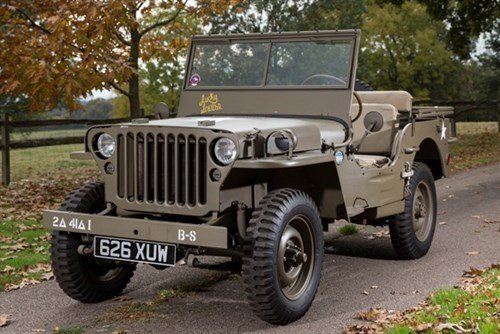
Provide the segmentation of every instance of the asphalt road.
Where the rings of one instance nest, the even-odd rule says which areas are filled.
[[[392,249],[389,238],[379,236],[370,241],[369,236],[384,230],[380,228],[363,227],[359,234],[341,237],[334,231],[328,233],[321,284],[315,300],[309,312],[300,320],[285,327],[271,326],[254,316],[245,300],[241,278],[235,275],[214,282],[187,297],[174,299],[164,303],[154,310],[145,306],[140,320],[124,319],[135,313],[129,311],[117,313],[117,308],[126,309],[129,303],[147,303],[153,300],[162,289],[169,289],[183,284],[200,285],[218,276],[217,272],[188,268],[184,266],[161,271],[157,271],[147,266],[140,266],[124,296],[132,299],[127,301],[112,301],[91,305],[78,303],[65,296],[54,281],[6,293],[0,293],[0,312],[12,315],[12,324],[0,329],[0,333],[30,333],[37,329],[43,329],[50,333],[55,326],[81,326],[89,333],[110,333],[116,330],[138,333],[216,332],[220,333],[253,332],[333,333],[341,331],[347,324],[352,323],[357,311],[377,306],[392,309],[405,309],[415,305],[429,293],[443,287],[450,287],[459,283],[462,272],[470,267],[485,267],[500,260],[500,223],[486,224],[484,219],[500,221],[500,164],[495,164],[455,175],[451,178],[438,181],[438,223],[435,238],[430,251],[424,258],[413,261],[398,260]],[[110,314],[124,318],[119,321],[109,321]],[[466,255],[467,252],[480,252],[476,255]]]

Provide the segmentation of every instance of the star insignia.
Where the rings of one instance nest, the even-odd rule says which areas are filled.
[[[441,126],[440,132],[441,138],[441,140],[446,140],[446,133],[447,129],[444,123],[444,121]]]

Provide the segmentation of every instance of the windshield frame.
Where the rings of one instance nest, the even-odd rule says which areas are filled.
[[[189,48],[189,55],[185,72],[183,86],[183,90],[190,91],[221,91],[262,90],[351,90],[354,80],[355,67],[359,40],[358,35],[351,30],[347,31],[298,32],[288,32],[267,34],[221,35],[197,35],[192,37]],[[346,84],[342,86],[330,85],[268,85],[269,64],[274,43],[300,42],[333,42],[331,41],[349,42],[351,47],[348,68],[348,76]],[[247,43],[270,43],[266,53],[265,66],[262,81],[260,85],[246,86],[191,86],[188,84],[195,55],[195,49],[197,45],[223,44],[234,44],[236,43],[240,44]]]

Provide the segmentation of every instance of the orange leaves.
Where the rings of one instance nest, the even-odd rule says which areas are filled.
[[[173,59],[178,54],[186,49],[190,35],[200,22],[205,22],[208,16],[214,13],[219,14],[242,1],[234,0],[185,2],[180,0],[150,1],[146,2],[133,0],[99,2],[83,0],[66,1],[39,0],[14,0],[0,6],[0,21],[5,32],[0,40],[0,62],[2,69],[0,73],[0,94],[26,94],[30,99],[32,110],[42,110],[64,100],[69,108],[76,107],[75,101],[77,97],[86,95],[93,89],[126,84],[131,77],[137,73],[131,65],[139,61],[131,50],[135,47],[140,49],[139,56],[144,61],[157,57],[167,56]],[[131,35],[134,31],[143,33],[138,40],[132,41]]]

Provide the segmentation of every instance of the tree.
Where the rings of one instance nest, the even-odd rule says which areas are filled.
[[[424,5],[409,1],[404,3],[400,7],[390,4],[380,6],[375,4],[369,5],[363,28],[362,52],[365,60],[358,72],[359,76],[365,79],[377,89],[402,89],[410,91],[416,99],[428,99],[435,87],[443,84],[445,77],[453,68],[452,53],[443,41],[445,30],[444,24],[436,21],[427,13]]]
[[[480,100],[487,100],[500,99],[500,21],[498,21],[486,40],[486,44],[487,50],[478,57],[478,60],[481,65],[482,69],[478,78],[479,79],[476,85],[477,89],[476,98]]]
[[[272,32],[294,30],[298,28],[299,13],[309,1],[307,0],[288,1],[280,0],[256,0],[252,1],[247,1],[243,2],[232,11],[228,11],[221,15],[212,15],[210,20],[212,33],[224,33],[229,32],[233,33]]]
[[[295,1],[277,0],[256,0],[242,3],[235,10],[226,12],[222,15],[213,16],[211,20],[212,27],[211,31],[215,33],[236,32],[242,33],[259,32],[295,31],[360,28],[362,21],[362,15],[365,10],[365,0],[299,0]]]
[[[496,0],[463,0],[459,1],[455,0],[419,0],[419,2],[427,6],[427,11],[437,20],[445,22],[447,26],[446,39],[451,50],[462,59],[466,59],[470,58],[471,54],[475,49],[475,45],[478,37],[483,33],[489,33],[498,24],[500,16],[500,1]],[[392,3],[400,6],[409,0],[375,0],[377,4]]]
[[[183,79],[184,67],[185,59],[187,55],[187,48],[183,47],[169,57],[157,57],[149,59],[142,64],[139,70],[140,104],[146,115],[152,113],[155,104],[162,102],[169,106],[170,110],[173,112],[178,108],[180,97],[180,92]],[[128,114],[128,104],[126,96],[121,95],[113,100],[114,110],[113,114],[118,117],[126,117]],[[152,32],[162,45],[169,45],[174,39],[183,39],[179,32],[172,33],[167,35],[158,30]],[[178,22],[186,29],[193,32],[198,31],[201,23],[198,19],[194,18],[180,17]]]
[[[481,0],[467,1],[445,0],[436,1],[434,0],[420,0],[428,6],[428,11],[437,19],[444,20],[449,26],[447,34],[447,39],[452,50],[463,59],[469,58],[472,51],[474,51],[477,38],[483,33],[491,31],[498,22],[500,17],[500,1],[496,0]]]
[[[140,102],[141,106],[144,110],[145,115],[152,114],[154,105],[160,102],[165,103],[169,108],[171,112],[175,112],[178,108],[180,97],[180,91],[182,83],[182,75],[184,68],[182,59],[177,59],[183,57],[178,57],[169,61],[161,59],[156,59],[145,64],[140,70]],[[128,104],[125,96],[119,96],[113,99],[113,103],[114,109],[112,114],[116,117],[126,117],[128,113]]]
[[[29,97],[31,109],[55,106],[62,98],[71,110],[76,107],[75,98],[88,95],[92,89],[114,89],[128,98],[131,117],[142,116],[139,97],[139,63],[154,58],[171,59],[187,45],[187,37],[193,33],[192,26],[185,26],[180,23],[183,19],[199,19],[203,24],[210,15],[221,14],[241,1],[235,0],[199,0],[195,2],[184,0],[157,0],[141,1],[137,0],[107,1],[65,0],[9,0],[0,4],[0,26],[2,30],[0,41],[0,94],[23,94]],[[166,46],[161,35],[175,35]]]

